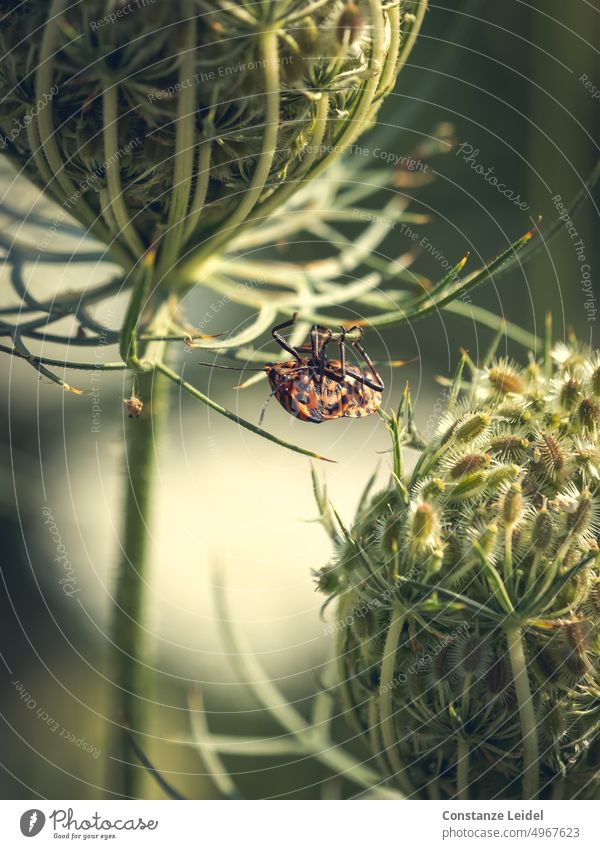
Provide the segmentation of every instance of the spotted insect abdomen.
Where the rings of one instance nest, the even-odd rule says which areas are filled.
[[[347,376],[343,386],[342,396],[343,416],[351,418],[365,417],[371,415],[377,411],[381,404],[382,396],[381,392],[375,390],[362,383],[351,376]]]

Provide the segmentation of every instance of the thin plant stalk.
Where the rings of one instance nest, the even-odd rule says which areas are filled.
[[[534,705],[529,682],[528,672],[521,630],[518,626],[510,626],[506,631],[510,661],[517,698],[519,716],[521,725],[524,757],[523,782],[523,799],[535,799],[539,789],[539,748],[537,726]]]
[[[113,627],[114,649],[114,670],[118,704],[116,718],[119,728],[116,792],[126,797],[139,798],[143,769],[134,762],[130,738],[139,739],[144,732],[145,720],[150,694],[150,671],[145,659],[144,630],[143,625],[145,589],[151,540],[153,488],[157,453],[157,441],[162,431],[168,407],[169,379],[156,368],[134,374],[131,388],[143,400],[144,408],[139,419],[131,423],[126,443],[126,460],[127,476],[125,485],[123,534],[116,586]],[[160,330],[168,325],[168,306],[165,302],[158,310],[151,330],[160,336]],[[148,344],[145,353],[148,362],[156,362],[162,357],[165,345],[161,341]]]

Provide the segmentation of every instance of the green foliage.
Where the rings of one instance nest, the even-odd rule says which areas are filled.
[[[398,474],[404,463],[395,460],[395,475],[386,489],[361,503],[353,528],[332,535],[338,555],[318,576],[319,588],[330,597],[338,596],[338,684],[351,718],[377,753],[382,751],[392,778],[406,795],[470,798],[594,795],[598,789],[598,732],[600,728],[600,557],[597,550],[600,528],[600,358],[573,343],[556,345],[547,364],[531,359],[526,367],[491,356],[481,368],[465,357],[447,397],[447,408],[432,438],[425,442],[412,474]],[[416,439],[404,417],[409,406],[404,400],[399,416],[385,414],[397,456]],[[472,370],[468,383],[462,374],[465,364]]]
[[[39,187],[47,191],[114,251],[122,265],[134,264],[153,243],[162,238],[162,271],[169,270],[185,252],[188,268],[211,253],[250,218],[261,219],[341,153],[371,124],[382,100],[392,88],[423,15],[405,14],[404,4],[365,0],[357,5],[333,0],[319,2],[217,3],[194,0],[109,4],[96,0],[74,3],[55,0],[49,3],[0,4],[0,125],[2,148]]]

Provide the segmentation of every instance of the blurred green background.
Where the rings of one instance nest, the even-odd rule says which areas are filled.
[[[111,698],[108,617],[119,539],[124,432],[136,424],[124,417],[122,378],[102,378],[102,428],[91,433],[91,397],[72,398],[37,376],[25,363],[1,359],[2,408],[0,505],[2,586],[0,590],[1,669],[0,792],[3,798],[95,798],[104,795],[105,768],[112,751],[106,721]],[[201,755],[184,741],[190,734],[187,698],[191,687],[201,685],[212,730],[224,734],[279,733],[276,724],[250,699],[232,671],[216,627],[212,591],[215,567],[227,585],[232,614],[283,693],[303,712],[316,689],[330,648],[309,572],[328,561],[328,542],[316,523],[307,461],[239,429],[188,400],[173,396],[168,431],[161,440],[148,603],[147,635],[157,676],[147,752],[166,777],[187,797],[208,798],[218,795]],[[441,257],[453,264],[468,250],[473,268],[490,258],[531,227],[538,214],[548,223],[556,217],[555,195],[567,202],[580,191],[598,159],[600,3],[585,0],[489,3],[432,2],[419,42],[364,147],[399,156],[410,154],[444,122],[452,125],[458,147],[429,163],[438,178],[428,186],[405,190],[415,195],[415,209],[433,214],[433,222],[420,228],[433,248],[418,258],[416,268],[433,279],[442,277]],[[552,310],[557,338],[571,326],[582,340],[597,344],[598,213],[591,197],[574,218],[586,262],[582,263],[565,228],[529,262],[475,292],[472,300],[539,334],[546,311]],[[414,325],[367,335],[369,352],[375,357],[419,357],[417,362],[386,377],[389,405],[395,402],[407,377],[411,383],[424,430],[439,411],[442,389],[434,378],[452,373],[461,345],[478,357],[492,335],[464,319],[445,314]],[[379,461],[385,475],[387,439],[382,421],[341,422],[314,429],[290,418],[273,403],[264,422],[273,432],[339,460],[325,471],[332,501],[349,522],[366,479]],[[249,798],[350,796],[356,788],[326,781],[327,773],[310,759],[225,757],[242,795]],[[190,366],[188,374],[208,394],[255,422],[266,394],[265,383],[236,394],[235,376]],[[523,210],[478,175],[467,160],[469,150],[523,201]],[[209,311],[216,296],[197,290],[186,301],[186,317],[193,324]],[[237,327],[244,313],[230,303],[207,329],[212,332]],[[70,597],[63,592],[64,563],[56,560],[58,547],[71,564],[77,591]],[[396,228],[385,246],[389,254],[400,254],[407,239]],[[75,284],[74,272],[57,269],[55,285]],[[307,260],[308,247],[296,245],[287,256]],[[42,507],[50,507],[57,531],[50,533]],[[163,797],[156,784],[147,776],[147,796]],[[381,153],[365,158],[365,166],[382,167]],[[582,265],[589,265],[591,286],[582,286]],[[509,343],[508,352],[524,358],[526,352]],[[27,203],[27,189],[19,189],[19,202]]]

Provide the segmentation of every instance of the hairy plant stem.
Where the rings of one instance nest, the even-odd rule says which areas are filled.
[[[169,379],[156,368],[148,371],[136,373],[133,378],[133,388],[144,404],[143,414],[129,428],[126,451],[126,475],[123,536],[118,570],[113,619],[114,671],[118,705],[115,719],[119,728],[117,785],[114,790],[122,796],[138,798],[143,769],[134,763],[130,742],[130,736],[139,737],[143,734],[149,687],[149,669],[144,659],[144,591],[148,562],[151,521],[152,491],[158,438],[161,432],[167,408]],[[151,330],[158,337],[168,326],[170,312],[166,301],[157,311]],[[163,355],[165,344],[161,340],[147,345],[145,356],[149,362],[158,362]]]
[[[511,667],[516,693],[522,734],[524,757],[523,780],[523,799],[535,799],[539,789],[539,745],[535,711],[531,692],[521,629],[517,624],[506,628],[506,634]]]
[[[379,705],[381,732],[387,758],[391,765],[396,780],[403,793],[409,796],[413,795],[414,790],[398,754],[396,734],[394,718],[392,693],[395,686],[394,676],[396,656],[404,621],[404,612],[396,608],[393,613],[384,648],[383,659],[380,678],[380,696]]]

